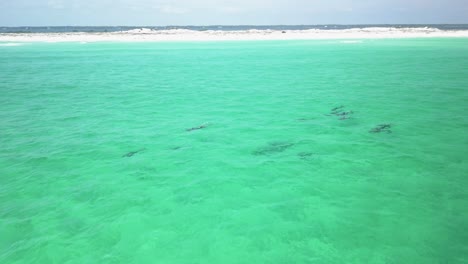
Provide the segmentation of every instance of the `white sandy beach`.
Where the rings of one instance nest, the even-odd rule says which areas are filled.
[[[0,33],[0,42],[87,42],[110,41],[128,41],[132,42],[143,41],[216,41],[239,40],[301,40],[324,39],[366,39],[399,38],[456,37],[468,38],[468,30],[441,30],[433,28],[388,28],[376,27],[374,28],[359,28],[339,30],[321,30],[317,29],[303,30],[259,30],[229,31],[214,30],[198,31],[181,29],[163,30],[153,30],[145,28],[119,32],[99,33],[85,33],[81,32],[59,33]]]

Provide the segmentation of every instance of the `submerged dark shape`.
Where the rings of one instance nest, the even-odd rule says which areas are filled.
[[[332,114],[337,112],[339,110],[345,107],[342,105],[341,106],[333,108],[332,110],[331,108],[331,112]]]
[[[312,152],[301,152],[297,154],[301,159],[306,159],[314,155],[313,154]]]
[[[353,111],[350,111],[346,112],[337,113],[334,115],[339,117],[339,120],[344,120],[351,119],[351,115],[353,114]]]
[[[330,114],[325,115],[327,116],[331,116],[334,115],[339,117],[339,120],[343,120],[350,119],[352,114],[355,112],[351,111],[347,111],[345,110],[343,105],[340,106],[332,109],[331,108]]]
[[[337,113],[334,115],[341,116],[346,116],[354,113],[352,112],[354,111],[350,111],[346,112]]]
[[[133,151],[129,152],[121,157],[131,157],[140,152],[146,150],[146,148],[143,148],[136,151]]]
[[[369,131],[371,133],[382,133],[380,132],[392,133],[392,131],[390,129],[392,125],[390,124],[380,124],[378,125],[374,128]]]
[[[189,131],[199,130],[207,127],[205,126],[207,125],[201,125],[201,126],[189,128],[190,129],[186,129],[186,131],[191,132]]]
[[[277,142],[274,142],[270,143],[266,146],[260,148],[253,152],[253,155],[265,155],[282,152],[291,147],[295,144],[293,143]]]

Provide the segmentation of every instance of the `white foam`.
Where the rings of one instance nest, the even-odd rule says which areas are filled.
[[[154,30],[147,28],[141,28],[139,29],[135,29],[124,31],[117,32],[120,33],[137,34],[149,34],[154,33]]]
[[[355,41],[366,39],[395,38],[416,38],[439,37],[459,37],[468,38],[468,30],[441,30],[434,28],[423,27],[419,28],[370,27],[372,28],[358,28],[338,30],[337,29],[329,30],[314,29],[302,30],[261,30],[255,29],[235,31],[211,30],[199,31],[184,29],[156,30],[145,28],[116,32],[85,33],[81,32],[55,33],[0,33],[0,42],[68,42],[66,41],[77,42],[116,41],[129,41],[133,42],[142,41],[213,41],[236,40],[298,40],[321,39],[337,39],[345,41],[341,43],[360,43]]]
[[[25,44],[23,43],[0,43],[0,46],[7,47],[18,46],[22,46]]]
[[[352,44],[363,43],[363,41],[359,40],[342,40],[344,41],[340,41],[340,43],[348,44]]]

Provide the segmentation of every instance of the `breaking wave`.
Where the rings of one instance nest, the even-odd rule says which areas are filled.
[[[25,45],[22,43],[0,43],[0,46],[5,47],[21,46]]]

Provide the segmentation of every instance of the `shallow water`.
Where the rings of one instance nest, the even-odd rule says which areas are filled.
[[[464,263],[468,262],[468,184],[468,136],[468,39],[407,39],[403,40],[365,40],[361,42],[307,41],[136,43],[26,43],[22,45],[0,45],[0,263]],[[379,130],[384,123],[391,126]]]

